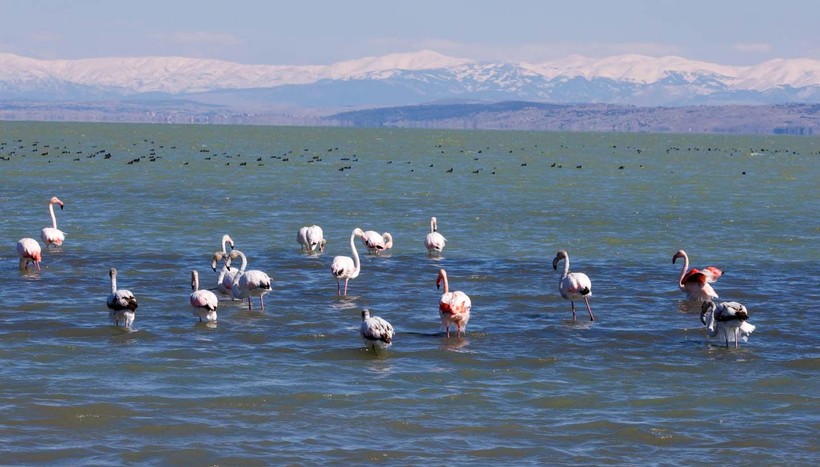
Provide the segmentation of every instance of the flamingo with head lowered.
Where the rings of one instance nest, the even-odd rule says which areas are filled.
[[[738,346],[738,341],[742,339],[746,341],[749,335],[755,330],[755,326],[747,322],[749,316],[748,311],[745,306],[737,302],[723,302],[716,305],[712,300],[706,300],[701,307],[702,309],[700,318],[703,324],[707,326],[707,330],[710,337],[720,336],[725,343],[727,349],[729,346],[729,342],[733,342],[736,349]]]
[[[363,232],[362,239],[363,244],[367,247],[369,253],[378,255],[383,251],[391,249],[393,245],[393,238],[391,234],[387,232],[380,234],[375,231],[370,230]]]
[[[56,218],[53,207],[55,204],[59,205],[62,211],[64,204],[58,197],[52,197],[49,202],[48,206],[52,223],[52,227],[44,227],[41,231],[41,239],[46,245],[47,250],[51,244],[58,246],[62,245],[65,239],[65,235],[63,231],[59,230],[57,226]]]
[[[680,290],[686,294],[688,300],[697,301],[705,301],[718,298],[718,295],[710,284],[716,282],[723,273],[720,269],[710,266],[702,270],[694,269],[689,270],[689,260],[688,256],[684,250],[678,250],[672,259],[673,265],[678,258],[683,258],[684,262],[678,283]]]
[[[589,298],[591,295],[591,281],[587,275],[583,273],[577,272],[570,273],[570,261],[568,253],[564,249],[557,252],[552,264],[555,271],[559,263],[562,259],[564,262],[564,268],[559,283],[559,292],[564,299],[570,300],[572,311],[573,321],[577,320],[574,300],[583,299],[588,310],[590,320],[594,322],[594,317],[589,304]]]
[[[360,262],[354,241],[355,237],[364,235],[364,232],[359,228],[355,228],[352,232],[350,238],[350,245],[353,257],[343,256],[335,256],[331,265],[331,271],[337,281],[337,295],[347,295],[348,284],[349,280],[354,279],[360,274]],[[344,293],[341,292],[341,279],[344,279]]]
[[[450,336],[450,328],[451,324],[455,325],[457,332],[457,337],[460,337],[465,331],[470,318],[471,306],[471,301],[469,296],[465,293],[461,291],[449,292],[449,285],[446,271],[443,269],[439,269],[436,284],[437,288],[441,288],[443,282],[444,289],[439,302],[439,312],[442,324],[444,326],[448,339]]]
[[[444,236],[437,231],[437,221],[436,217],[431,217],[430,226],[431,231],[427,235],[424,242],[426,248],[430,256],[440,256],[445,246],[446,240]]]
[[[32,238],[22,238],[17,243],[16,247],[19,257],[20,255],[19,266],[20,270],[27,269],[30,263],[35,265],[38,270],[40,270],[40,263],[42,260],[41,248],[38,242]]]
[[[310,226],[305,226],[300,229],[297,235],[297,240],[303,250],[311,254],[315,254],[318,252],[323,252],[327,242],[323,235],[323,231],[321,227],[317,225],[312,225]]]

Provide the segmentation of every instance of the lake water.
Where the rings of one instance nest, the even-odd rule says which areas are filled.
[[[819,138],[514,132],[430,131],[0,122],[0,265],[0,464],[130,464],[239,465],[363,463],[426,464],[817,464],[820,421],[817,304],[820,297]],[[198,269],[203,287],[216,288],[209,260],[226,232],[255,267],[275,280],[264,313],[222,296],[216,327],[197,323],[189,308],[190,270]],[[714,286],[723,300],[744,302],[757,329],[737,350],[707,339],[697,305],[685,301],[676,284],[681,266],[670,261],[678,248],[687,250],[694,267],[717,266],[726,272]],[[368,256],[357,240],[363,268],[345,297],[338,297],[329,265],[334,255],[350,255],[349,236],[354,227],[392,232],[396,246],[381,257]],[[61,248],[44,253],[41,272],[20,273],[14,244],[50,224],[46,201],[53,195],[66,202],[56,219],[68,238]],[[446,268],[452,288],[469,293],[474,307],[465,338],[445,337],[437,312],[436,271]],[[559,248],[569,252],[573,269],[592,278],[594,324],[581,303],[576,323],[550,263]],[[111,266],[119,270],[119,287],[132,290],[140,303],[132,332],[110,326],[106,304]],[[363,307],[391,322],[398,331],[392,348],[380,355],[364,349],[357,333]],[[323,227],[328,243],[325,253],[313,258],[299,251],[297,229],[315,223]],[[441,259],[429,259],[422,243],[433,215],[448,242]]]

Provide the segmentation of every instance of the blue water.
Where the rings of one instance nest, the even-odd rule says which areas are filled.
[[[402,464],[816,464],[818,439],[818,326],[814,320],[820,280],[818,221],[819,138],[514,132],[428,131],[101,124],[0,123],[0,239],[0,281],[0,464],[296,464],[388,462]],[[210,258],[227,232],[254,267],[275,279],[264,313],[222,296],[217,325],[199,324],[189,310],[190,270],[198,269],[203,287],[216,288]],[[714,286],[722,299],[744,302],[757,329],[737,350],[707,338],[697,305],[686,301],[676,285],[681,266],[670,261],[677,249],[686,249],[695,267],[717,266],[726,272]],[[393,233],[395,248],[376,258],[357,243],[363,269],[345,297],[338,297],[329,265],[335,255],[351,255],[348,236],[355,227]],[[67,237],[64,246],[44,253],[41,272],[19,272],[15,244],[20,237],[34,237],[50,222],[46,202],[53,195],[66,202],[56,221]],[[474,307],[465,338],[445,337],[437,312],[436,271],[447,269],[451,288],[469,293]],[[581,303],[576,323],[571,320],[570,304],[560,297],[552,259],[559,248],[569,251],[573,268],[592,278],[594,323]],[[109,267],[119,269],[119,286],[134,291],[140,304],[132,331],[108,324]],[[382,355],[364,349],[357,331],[364,306],[391,322],[397,331],[393,346]],[[324,254],[312,257],[300,252],[295,236],[300,226],[321,224],[329,243]],[[448,242],[441,259],[429,258],[422,243],[433,215]]]

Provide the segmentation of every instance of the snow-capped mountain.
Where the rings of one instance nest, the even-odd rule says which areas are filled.
[[[728,103],[765,104],[787,102],[820,103],[820,60],[806,59],[773,60],[747,67],[728,66],[669,56],[657,58],[639,55],[626,55],[597,59],[575,56],[543,63],[492,63],[449,57],[429,50],[346,61],[324,66],[249,65],[217,60],[173,57],[102,58],[71,60],[41,60],[0,53],[0,99],[54,100],[73,101],[148,97],[213,102],[232,105],[289,105],[319,107],[407,105],[442,100],[530,100],[562,103],[575,102],[658,105],[724,104]]]

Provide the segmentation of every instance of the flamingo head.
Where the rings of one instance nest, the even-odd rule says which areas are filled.
[[[362,320],[366,320],[370,318],[370,311],[368,308],[364,308],[362,311]]]
[[[362,229],[357,227],[353,231],[353,235],[356,236],[360,237],[364,237],[364,232]]]
[[[57,204],[59,205],[61,210],[63,209],[64,204],[60,199],[55,196],[50,199],[50,204]]]
[[[219,251],[216,251],[213,256],[211,266],[215,273],[216,271],[218,262],[222,261],[226,256],[226,255]]]
[[[702,303],[701,308],[700,320],[705,326],[707,323],[705,316],[709,313],[713,311],[716,307],[715,303],[711,300],[707,300]]]
[[[676,260],[680,258],[686,258],[687,256],[684,250],[678,250],[675,254],[672,259],[673,264],[675,264]]]
[[[440,269],[438,273],[438,274],[436,282],[437,289],[441,289],[441,283],[445,281],[446,281],[446,272],[444,269]]]
[[[554,270],[557,270],[558,264],[561,260],[565,260],[568,256],[568,254],[565,250],[561,250],[557,252],[556,256],[553,260],[552,264]]]

